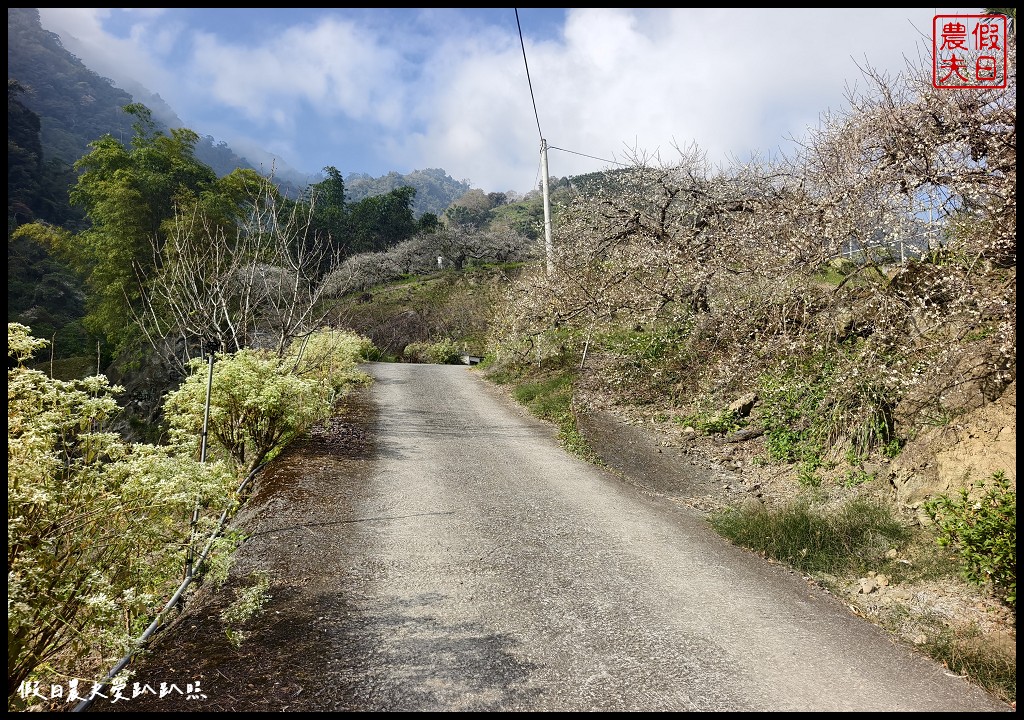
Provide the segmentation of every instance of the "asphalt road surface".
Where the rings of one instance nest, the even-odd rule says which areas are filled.
[[[652,497],[560,449],[552,428],[530,417],[467,367],[405,364],[369,364],[376,382],[353,401],[346,450],[331,454],[329,443],[307,445],[270,470],[238,521],[251,535],[239,551],[231,584],[187,611],[134,678],[144,683],[200,681],[203,697],[186,702],[142,697],[95,710],[577,711],[1008,711],[1008,706],[889,637],[800,576],[725,543],[695,514]],[[270,601],[243,629],[248,637],[238,648],[226,642],[219,614],[227,592],[262,571],[269,575]]]

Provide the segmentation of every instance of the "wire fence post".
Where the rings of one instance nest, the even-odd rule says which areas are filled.
[[[208,354],[208,374],[203,423],[201,434],[200,462],[205,464],[207,457],[209,425],[215,352],[219,347],[219,343],[213,340],[209,340],[204,343],[204,349]],[[187,579],[192,577],[194,569],[195,549],[195,538],[200,512],[200,507],[198,499],[192,514],[189,539],[186,555],[185,573],[183,577]]]
[[[216,349],[220,349],[218,344],[212,340],[205,345],[208,352],[208,366],[209,366],[207,387],[202,430],[201,439],[200,462],[205,464],[207,456],[208,435],[212,388],[214,361]]]

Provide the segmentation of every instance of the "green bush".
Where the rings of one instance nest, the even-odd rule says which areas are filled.
[[[307,378],[328,386],[336,397],[343,395],[352,387],[368,383],[371,377],[356,367],[357,362],[369,358],[377,350],[371,341],[352,332],[326,329],[314,333],[303,339],[294,341],[286,355],[293,363],[293,372],[300,377]]]
[[[403,353],[404,359],[408,362],[442,364],[461,364],[462,348],[457,342],[451,339],[445,339],[434,342],[418,342],[407,345]]]
[[[272,353],[246,349],[214,362],[208,432],[210,457],[220,454],[231,459],[240,471],[246,472],[273,458],[292,440],[318,421],[329,416],[336,396],[330,384],[318,378],[304,378],[294,374],[295,359],[280,359]],[[169,394],[165,403],[165,415],[171,427],[172,437],[185,448],[197,450],[201,438],[206,400],[208,370],[200,360],[194,363],[192,375],[176,390]]]
[[[1004,473],[1000,471],[992,475],[989,481],[980,488],[983,493],[976,499],[971,498],[967,488],[962,488],[955,497],[944,494],[925,502],[924,509],[938,526],[938,544],[955,550],[962,563],[961,571],[967,581],[980,585],[990,585],[995,595],[1016,611],[1016,495]]]
[[[765,431],[766,447],[770,459],[777,462],[818,462],[824,451],[824,425],[820,405],[825,397],[827,372],[793,367],[775,375],[766,375],[761,379],[759,391],[762,406],[761,415]]]

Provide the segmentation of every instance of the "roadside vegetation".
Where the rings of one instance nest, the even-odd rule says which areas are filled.
[[[563,367],[554,367],[542,373],[531,373],[524,375],[492,370],[487,376],[490,381],[509,387],[513,398],[528,409],[534,416],[552,423],[558,428],[558,439],[565,449],[581,458],[596,462],[601,462],[581,432],[575,404],[574,384],[577,374],[571,369]],[[489,370],[485,363],[483,371]]]
[[[28,326],[8,324],[8,708],[25,709],[35,698],[29,689],[72,678],[99,678],[121,657],[135,649],[133,643],[159,614],[182,580],[186,560],[217,528],[220,515],[233,513],[244,499],[238,492],[240,478],[272,458],[312,424],[329,417],[336,402],[351,388],[369,380],[356,366],[369,346],[365,339],[340,331],[314,334],[282,356],[245,349],[214,362],[209,409],[209,458],[199,452],[206,405],[207,366],[199,361],[181,387],[167,397],[167,440],[161,444],[129,443],[109,428],[122,410],[115,398],[123,390],[101,375],[63,382],[25,365],[47,342],[31,336]],[[226,560],[218,555],[209,561],[222,567]],[[231,542],[219,544],[219,551],[230,553]],[[239,607],[254,607],[251,597]]]
[[[812,577],[824,587],[842,597],[849,578],[863,578],[860,585],[911,586],[917,583],[955,583],[961,579],[1002,600],[1015,613],[1016,538],[1015,533],[1015,496],[1007,490],[1005,479],[996,476],[981,502],[967,501],[965,491],[953,498],[943,493],[929,502],[930,512],[937,513],[942,508],[942,521],[935,526],[923,527],[908,524],[906,515],[890,502],[854,496],[838,504],[811,493],[773,509],[760,505],[725,508],[711,515],[710,523],[722,536],[772,561],[781,562]],[[908,603],[896,603],[877,611],[871,619],[959,674],[965,675],[1011,704],[1016,700],[1015,641],[1005,636],[984,637],[977,627],[955,623],[938,611],[912,612]]]

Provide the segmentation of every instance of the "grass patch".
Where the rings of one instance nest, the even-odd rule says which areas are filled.
[[[570,410],[573,379],[571,375],[565,374],[551,377],[540,381],[523,383],[513,388],[513,395],[516,400],[530,409],[533,414],[543,419],[556,421]]]
[[[895,390],[875,377],[865,377],[875,373],[862,361],[859,344],[849,346],[821,349],[811,356],[788,358],[774,370],[762,374],[758,381],[761,404],[760,413],[770,460],[784,463],[797,462],[808,466],[808,480],[827,458],[844,449],[848,460],[856,465],[877,450],[891,457],[898,453],[903,443],[895,435],[893,411],[898,398]]]
[[[570,371],[563,371],[558,373],[541,378],[518,377],[506,372],[490,372],[486,377],[499,384],[510,385],[513,398],[528,409],[536,417],[554,423],[558,428],[559,441],[566,450],[581,458],[597,461],[593,451],[580,431],[573,407],[573,384],[576,376]]]
[[[781,509],[756,508],[752,509],[731,508],[712,515],[711,524],[717,532],[734,543],[791,566],[805,572],[836,573],[865,571],[883,560],[887,551],[906,542],[911,533],[888,506],[862,498],[854,498],[836,510],[828,511],[816,507],[808,500],[799,500]]]
[[[678,419],[677,422],[682,425],[692,427],[699,432],[706,435],[727,434],[738,431],[746,425],[746,419],[738,417],[734,411],[726,409],[718,412],[700,412]]]
[[[970,679],[1008,702],[1016,703],[1016,670],[1015,651],[995,650],[990,643],[983,642],[980,631],[976,629],[958,630],[945,627],[930,636],[921,648],[928,654],[954,672]]]
[[[891,609],[881,620],[884,626],[903,635],[916,635],[915,647],[922,652],[957,674],[965,677],[1008,703],[1016,703],[1016,670],[1015,643],[1011,644],[1009,639],[1004,643],[995,644],[986,640],[977,626],[951,627],[945,618],[936,614],[912,617],[906,608],[900,606]]]
[[[828,510],[815,506],[811,500],[801,498],[782,508],[728,509],[712,515],[711,524],[717,532],[734,543],[816,577],[827,584],[836,577],[860,575],[870,570],[882,571],[895,584],[955,577],[958,571],[954,552],[935,543],[934,531],[913,531],[902,523],[891,506],[864,498],[855,498],[836,509]],[[887,609],[878,620],[883,626],[905,638],[913,638],[917,648],[952,671],[967,678],[1009,703],[1016,703],[1016,676],[1015,645],[1002,646],[988,641],[976,627],[952,627],[945,617],[916,615],[901,604]],[[901,548],[898,558],[894,548]]]

